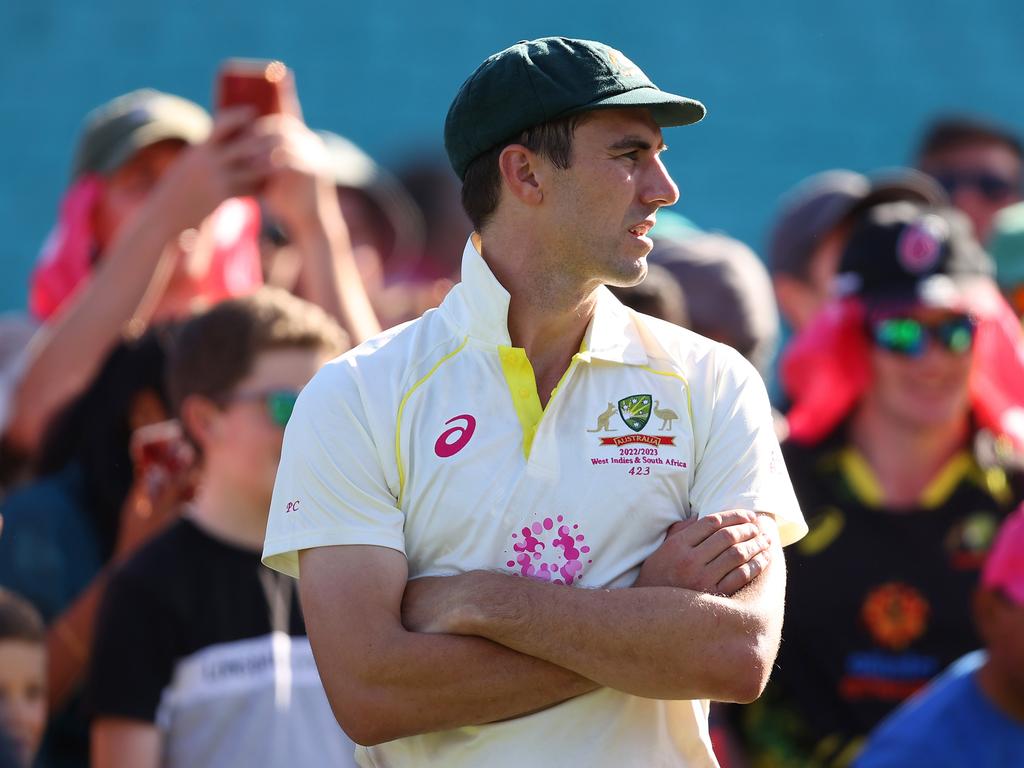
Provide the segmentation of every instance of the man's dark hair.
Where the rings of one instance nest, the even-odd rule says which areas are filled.
[[[971,116],[957,116],[939,117],[927,127],[920,144],[917,155],[918,163],[943,152],[971,145],[1001,145],[1007,147],[1019,158],[1024,159],[1024,147],[1018,137],[1012,131],[995,123]]]
[[[0,588],[0,641],[7,641],[14,640],[41,645],[45,643],[46,636],[44,623],[38,611],[25,599],[7,589]]]
[[[531,127],[515,138],[498,145],[475,158],[467,168],[462,187],[462,205],[477,232],[481,231],[498,205],[501,189],[501,177],[498,161],[501,152],[511,144],[520,144],[546,159],[558,168],[565,169],[571,167],[575,129],[589,114],[581,113],[550,121]]]

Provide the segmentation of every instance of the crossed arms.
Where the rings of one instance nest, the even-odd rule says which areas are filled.
[[[673,525],[661,547],[644,563],[634,588],[590,590],[543,583],[505,574],[475,571],[455,576],[424,578],[409,582],[405,557],[395,550],[365,546],[327,547],[300,552],[300,587],[308,633],[327,694],[338,721],[354,741],[368,745],[417,734],[498,721],[529,714],[604,686],[648,698],[750,702],[761,694],[776,655],[781,632],[786,572],[777,528],[771,515],[731,511]]]

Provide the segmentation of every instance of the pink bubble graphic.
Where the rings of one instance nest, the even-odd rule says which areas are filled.
[[[573,533],[579,530],[579,524],[565,524],[565,516],[557,515],[555,519],[547,517],[540,521],[531,523],[522,527],[519,534],[512,532],[513,549],[517,554],[514,560],[507,561],[506,565],[522,576],[556,584],[571,585],[581,578],[585,566],[581,559],[581,554],[590,554],[591,548],[582,544],[586,537],[581,533]],[[587,565],[592,564],[593,560],[588,558]],[[521,533],[522,540],[518,540]]]

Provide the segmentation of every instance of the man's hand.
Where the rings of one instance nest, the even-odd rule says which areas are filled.
[[[262,193],[263,199],[272,214],[284,227],[290,238],[300,239],[305,231],[319,225],[325,204],[337,209],[336,193],[329,169],[329,158],[324,142],[298,119],[290,115],[272,115],[260,119],[254,126],[254,132],[265,137],[273,144],[270,155],[273,170]],[[335,224],[335,218],[332,214],[330,223]]]
[[[760,530],[755,512],[732,510],[674,524],[669,528],[665,541],[644,563],[634,586],[669,586],[730,596],[748,584],[769,566],[770,537]]]
[[[460,612],[468,602],[461,597],[463,588],[469,588],[476,571],[462,574],[444,577],[423,577],[409,581],[406,586],[401,607],[403,625],[408,631],[427,633],[455,633]]]

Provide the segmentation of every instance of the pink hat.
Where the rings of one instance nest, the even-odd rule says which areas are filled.
[[[1024,606],[1024,504],[1006,519],[997,535],[982,572],[982,583],[985,588],[1002,590],[1018,605]]]

